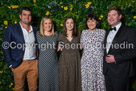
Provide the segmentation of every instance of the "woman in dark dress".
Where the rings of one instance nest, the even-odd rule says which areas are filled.
[[[40,30],[40,34],[38,31],[37,35],[37,39],[39,46],[38,44],[39,48],[39,59],[38,57],[39,61],[38,63],[39,73],[39,91],[59,91],[58,74],[58,61],[56,49],[57,42],[58,38],[58,34],[56,33],[54,33],[54,28],[53,23],[51,19],[52,18],[46,17],[44,17],[41,21]]]
[[[65,21],[64,22],[63,31],[59,36],[59,46],[58,50],[61,50],[62,51],[60,55],[59,62],[59,79],[60,87],[60,91],[81,91],[81,77],[80,60],[80,43],[79,45],[80,41],[80,35],[78,31],[76,29],[76,25],[74,19],[71,17],[66,17]]]

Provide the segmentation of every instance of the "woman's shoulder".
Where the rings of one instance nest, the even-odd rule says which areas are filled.
[[[99,32],[104,33],[105,33],[105,30],[103,29],[97,29]]]
[[[81,33],[88,33],[89,29],[85,29],[84,31],[83,29]]]
[[[36,36],[40,36],[40,31],[37,31],[36,34]]]
[[[58,35],[59,34],[58,31],[55,31],[55,34]]]
[[[99,35],[101,35],[105,36],[106,32],[104,29],[97,29]]]
[[[57,38],[59,34],[58,35],[58,31],[55,31],[54,33]]]
[[[64,36],[62,32],[58,33],[59,38],[63,38]]]
[[[63,33],[61,32],[58,33],[59,36],[63,36]]]
[[[80,36],[82,31],[78,31],[77,34],[79,36]]]

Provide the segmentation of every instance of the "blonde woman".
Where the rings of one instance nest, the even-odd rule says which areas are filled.
[[[54,26],[51,18],[50,18],[46,16],[42,18],[40,26],[40,32],[37,33],[37,38],[39,50],[39,59],[38,57],[39,61],[38,65],[39,67],[39,91],[59,91],[58,74],[58,59],[56,49],[57,44],[58,34],[54,32]]]

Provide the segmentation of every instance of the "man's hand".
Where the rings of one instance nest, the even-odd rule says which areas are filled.
[[[115,62],[114,56],[112,55],[107,55],[106,57],[106,61],[107,63],[111,63]]]

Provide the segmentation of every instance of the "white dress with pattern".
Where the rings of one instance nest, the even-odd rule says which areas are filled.
[[[103,68],[103,58],[104,52],[102,46],[102,44],[104,40],[105,35],[105,31],[101,29],[96,29],[95,31],[91,31],[88,29],[89,30],[84,30],[82,33],[80,42],[83,44],[83,53],[81,61],[81,74],[82,78],[81,76],[82,82],[82,91],[105,91],[105,82],[103,72],[102,74]]]

